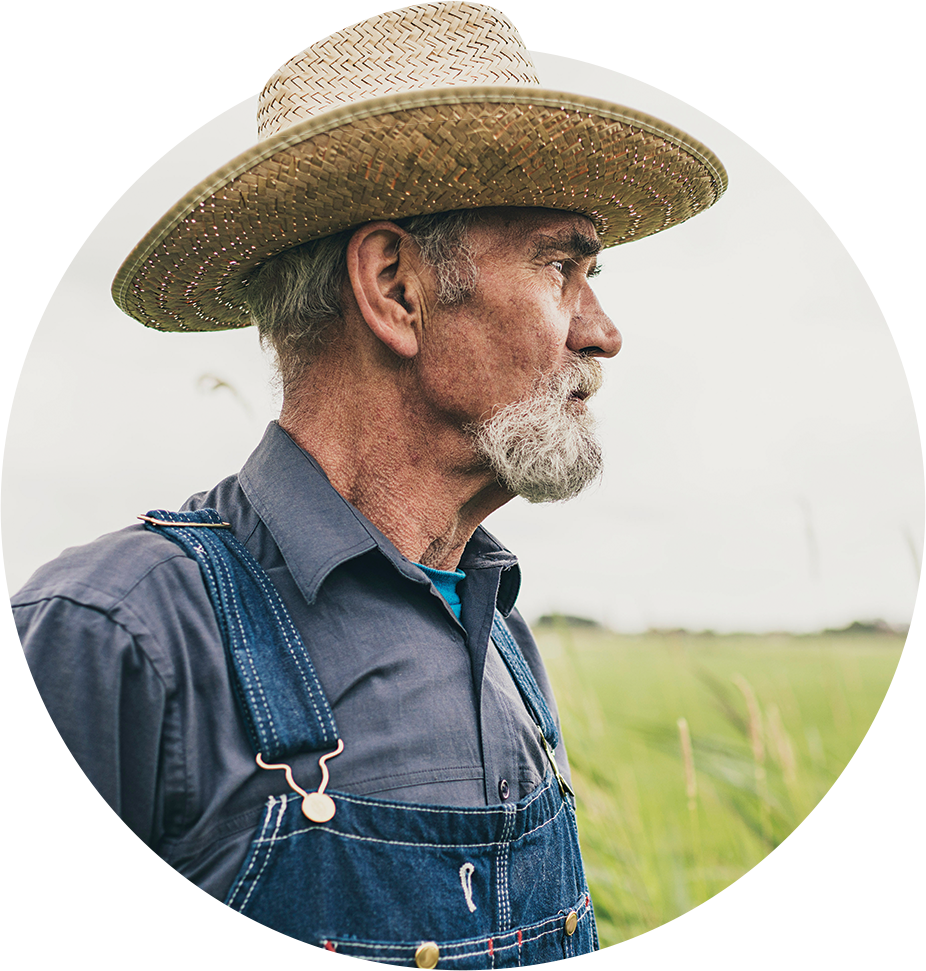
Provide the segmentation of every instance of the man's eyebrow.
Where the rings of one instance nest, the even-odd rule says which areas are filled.
[[[602,250],[602,244],[598,239],[581,233],[576,227],[558,234],[544,234],[538,235],[530,258],[534,260],[552,253],[561,253],[573,259],[588,258],[596,256]]]

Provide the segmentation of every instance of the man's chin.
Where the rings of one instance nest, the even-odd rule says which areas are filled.
[[[532,503],[560,502],[574,498],[600,478],[602,467],[602,455],[600,447],[595,439],[589,436],[583,440],[581,450],[565,449],[561,452],[547,450],[538,452],[532,462],[523,459],[501,463],[495,470],[500,479],[513,494],[518,495]]]
[[[565,487],[562,483],[541,482],[531,483],[524,487],[517,494],[532,504],[550,503],[567,501],[575,498],[600,477],[600,470],[594,474],[584,478],[579,482],[574,482]]]
[[[573,498],[600,476],[602,461],[601,449],[594,434],[595,421],[586,403],[591,395],[583,389],[569,394],[550,392],[505,408],[473,432],[476,451],[486,460],[501,484],[514,495],[519,495],[533,503],[564,501]]]

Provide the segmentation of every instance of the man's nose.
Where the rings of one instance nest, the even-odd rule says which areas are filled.
[[[599,357],[613,358],[621,349],[622,339],[620,332],[601,307],[593,291],[588,287],[571,322],[567,345],[573,352]]]

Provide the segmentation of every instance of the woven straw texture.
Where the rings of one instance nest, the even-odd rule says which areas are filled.
[[[248,272],[268,257],[300,243],[368,221],[463,208],[505,205],[557,208],[582,213],[593,221],[605,247],[641,238],[680,223],[714,203],[726,187],[726,172],[710,151],[680,131],[646,115],[593,99],[537,89],[528,54],[510,23],[495,10],[466,3],[419,6],[386,14],[337,34],[310,49],[325,51],[324,84],[311,84],[313,61],[304,54],[291,60],[268,82],[261,105],[265,139],[196,187],[150,231],[124,263],[113,284],[113,297],[123,310],[146,325],[165,330],[215,330],[249,325],[244,296]],[[377,65],[346,64],[361,39],[340,40],[357,31],[366,37],[366,24],[375,24]],[[431,37],[443,40],[448,32],[471,39],[475,52],[459,53],[459,39],[444,44],[439,57]],[[389,63],[411,64],[402,52],[410,46],[418,61],[400,76],[386,72]],[[485,70],[503,71],[506,84],[487,86]],[[353,74],[358,88],[351,95],[346,81],[331,78]],[[447,71],[464,80],[451,87]],[[488,49],[485,39],[497,35],[499,40]]]
[[[360,100],[409,91],[456,85],[477,86],[517,85],[538,87],[540,83],[532,61],[514,25],[498,9],[457,2],[445,5],[436,21],[434,5],[420,5],[387,12],[327,37],[289,60],[269,79],[261,94],[258,113],[258,137],[262,140],[331,108],[355,104]]]

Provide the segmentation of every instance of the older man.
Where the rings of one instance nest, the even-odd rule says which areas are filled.
[[[43,697],[66,742],[95,785],[132,828],[179,871],[239,911],[303,941],[388,963],[469,967],[536,963],[591,950],[598,943],[576,835],[573,795],[550,688],[533,639],[514,607],[519,581],[515,558],[479,525],[486,515],[518,494],[536,502],[571,498],[598,475],[601,460],[586,402],[602,381],[599,359],[617,354],[621,338],[589,286],[600,248],[664,229],[710,205],[724,188],[724,171],[705,147],[662,123],[622,108],[541,89],[511,23],[491,8],[453,3],[418,6],[372,18],[314,45],[279,70],[265,88],[260,117],[263,142],[193,189],[139,244],[113,283],[117,303],[142,322],[165,330],[216,329],[253,322],[276,355],[284,391],[282,412],[242,470],[176,511],[152,510],[135,526],[70,551],[37,572],[14,600],[21,635]]]

